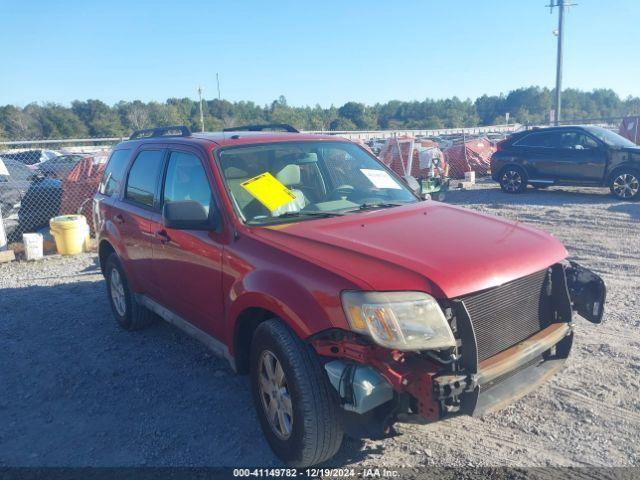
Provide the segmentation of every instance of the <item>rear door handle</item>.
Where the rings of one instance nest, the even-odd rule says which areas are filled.
[[[124,221],[124,217],[120,214],[118,214],[113,217],[113,221],[117,224],[123,224],[125,220]]]
[[[159,238],[160,243],[165,244],[170,243],[171,239],[165,229],[155,232],[155,236],[158,240]]]

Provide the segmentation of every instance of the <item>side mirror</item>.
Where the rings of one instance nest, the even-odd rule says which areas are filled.
[[[208,215],[204,207],[198,202],[190,200],[180,201],[165,203],[163,208],[162,215],[163,225],[168,228],[183,230],[201,230],[208,231],[215,230],[217,226],[217,222],[212,215]]]
[[[420,195],[422,190],[422,186],[421,186],[420,182],[417,181],[415,177],[407,175],[403,177],[403,179],[406,184],[415,194]]]

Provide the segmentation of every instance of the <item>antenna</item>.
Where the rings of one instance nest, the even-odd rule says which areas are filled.
[[[199,86],[197,90],[199,95],[199,108],[200,118],[201,128],[201,132],[204,132],[204,128],[203,107],[203,102],[202,91],[203,91],[201,86]]]
[[[558,37],[557,48],[556,88],[555,97],[555,125],[559,125],[561,118],[561,99],[562,79],[563,57],[563,41],[564,13],[565,7],[568,8],[578,4],[569,3],[570,0],[551,0],[550,4],[547,6],[552,14],[554,7],[558,7],[559,13],[557,31],[552,32]]]

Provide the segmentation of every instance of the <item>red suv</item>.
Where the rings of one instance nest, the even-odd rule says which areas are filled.
[[[606,289],[600,277],[566,259],[567,251],[554,237],[525,225],[420,198],[405,182],[360,146],[338,137],[302,134],[289,127],[285,133],[258,131],[269,127],[249,126],[219,133],[192,134],[185,126],[140,131],[114,148],[93,204],[99,240],[99,258],[114,316],[122,327],[133,331],[160,317],[186,331],[226,358],[236,372],[250,374],[254,400],[265,435],[274,452],[291,465],[309,466],[331,458],[339,449],[343,435],[381,437],[393,434],[393,423],[410,415],[430,422],[460,414],[477,415],[500,408],[534,388],[561,368],[570,352],[573,337],[572,316],[574,310],[593,323],[601,323]]]

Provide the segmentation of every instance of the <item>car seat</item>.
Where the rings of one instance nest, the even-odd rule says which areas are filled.
[[[271,216],[278,216],[287,212],[297,212],[303,209],[309,203],[301,190],[294,188],[301,184],[301,170],[299,165],[295,164],[287,164],[278,170],[275,176],[277,180],[287,187],[289,190],[296,198],[290,202],[278,208],[271,212]]]
[[[248,172],[238,167],[231,166],[225,169],[225,175],[229,188],[235,199],[237,205],[243,213],[248,204],[252,202],[255,198],[240,185],[250,178]]]

